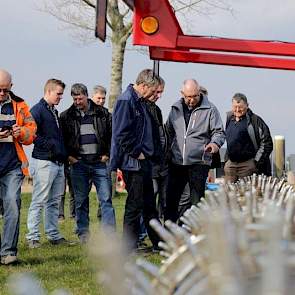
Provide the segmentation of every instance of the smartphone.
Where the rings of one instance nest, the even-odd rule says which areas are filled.
[[[212,154],[209,152],[208,151],[204,151],[202,157],[202,161],[205,163],[211,163],[212,159]]]
[[[6,125],[1,128],[1,132],[8,131],[12,131],[12,126]]]

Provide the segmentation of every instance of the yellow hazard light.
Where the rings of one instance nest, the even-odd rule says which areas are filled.
[[[141,28],[144,33],[148,34],[152,34],[156,33],[159,27],[158,19],[152,16],[148,16],[148,17],[143,18],[141,22]]]

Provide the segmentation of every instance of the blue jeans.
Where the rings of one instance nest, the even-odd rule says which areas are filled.
[[[60,200],[64,192],[65,179],[64,172],[64,165],[58,165],[50,161],[35,159],[33,157],[31,164],[31,174],[33,178],[33,187],[32,198],[28,214],[27,225],[28,229],[28,233],[26,236],[27,240],[39,240],[41,235],[39,229],[39,227],[41,220],[42,209],[45,208],[45,221],[44,219],[45,234],[49,240],[58,240],[62,237],[58,229],[58,224],[59,206]]]
[[[101,204],[102,217],[101,219],[103,227],[113,230],[115,229],[116,222],[115,221],[115,213],[114,209],[112,205],[110,185],[109,177],[105,163],[87,164],[81,160],[71,166],[71,177],[75,198],[76,213],[77,231],[78,236],[88,234],[89,230],[89,183],[93,183],[95,185],[98,197]]]
[[[19,234],[20,209],[21,205],[21,186],[24,176],[20,168],[18,168],[11,171],[0,177],[0,186],[1,196],[3,200],[4,213],[3,230],[1,244],[1,249],[0,256],[17,255],[17,246]]]

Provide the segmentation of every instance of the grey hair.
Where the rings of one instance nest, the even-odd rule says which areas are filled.
[[[150,69],[146,69],[142,71],[138,74],[136,81],[137,86],[138,85],[143,84],[147,85],[148,87],[152,87],[157,86],[160,84],[160,80],[158,75],[153,72],[154,71]]]
[[[71,96],[83,95],[88,96],[88,92],[87,88],[84,84],[80,83],[76,83],[72,85],[71,90]]]
[[[248,105],[247,97],[243,94],[241,93],[237,93],[233,96],[232,100],[234,100],[239,103],[239,102],[243,101],[244,102]]]
[[[100,85],[95,85],[93,88],[93,93],[92,93],[93,95],[97,93],[100,93],[106,95],[107,90],[106,89],[106,88]]]
[[[158,76],[159,80],[159,85],[165,86],[165,80],[160,76]]]

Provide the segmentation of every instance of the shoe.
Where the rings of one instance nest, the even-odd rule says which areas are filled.
[[[9,255],[5,256],[2,256],[1,259],[1,264],[8,265],[17,263],[17,256],[13,255]]]
[[[41,247],[41,245],[39,241],[37,240],[28,240],[28,247],[32,249]]]
[[[53,240],[49,240],[50,243],[55,246],[60,245],[65,245],[69,246],[74,245],[77,243],[73,241],[69,241],[64,238],[58,238],[60,239]]]
[[[58,217],[58,222],[60,223],[64,222],[65,218],[62,214],[61,216]]]
[[[89,239],[89,235],[87,234],[83,234],[79,236],[80,244],[84,245],[88,243]]]
[[[155,254],[159,254],[162,249],[157,246],[155,246],[152,248],[152,252]]]

